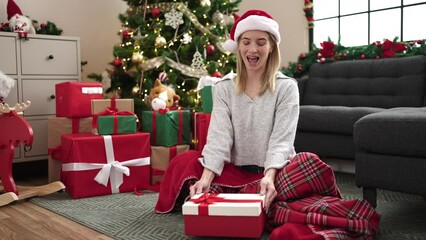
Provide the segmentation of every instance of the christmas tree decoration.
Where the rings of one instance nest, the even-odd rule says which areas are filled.
[[[169,80],[167,73],[164,71],[159,74],[158,79],[160,79],[161,82],[167,82],[165,81]]]
[[[117,59],[116,57],[113,61],[113,65],[118,68],[118,67],[122,66],[122,60],[121,59],[117,57]]]
[[[192,62],[191,67],[197,70],[204,69],[205,67],[203,59],[201,53],[197,51],[197,52],[194,53]]]
[[[206,48],[206,52],[207,56],[211,56],[215,54],[216,50],[215,52],[215,48],[214,45],[210,44],[207,44]]]
[[[224,14],[218,11],[217,11],[213,14],[212,18],[214,23],[222,27],[226,25],[225,17]]]
[[[165,14],[166,21],[165,25],[170,26],[175,29],[180,25],[184,23],[183,18],[182,20],[183,14],[183,13],[178,11],[177,12],[175,8],[171,8],[173,9],[169,12]]]
[[[209,0],[200,0],[200,5],[203,7],[210,7],[211,5],[211,1]]]
[[[157,7],[153,7],[151,10],[151,14],[153,18],[157,18],[161,13],[160,9]]]
[[[223,76],[223,74],[219,71],[217,70],[213,72],[211,76],[214,77],[218,78],[222,78]]]
[[[161,36],[158,36],[155,40],[155,45],[153,45],[157,48],[160,48],[166,45],[167,42],[165,38]]]
[[[204,76],[210,76],[217,71],[222,74],[230,72],[236,67],[236,56],[228,53],[222,44],[228,37],[229,32],[235,19],[235,14],[241,1],[218,0],[214,2],[210,0],[164,0],[160,1],[136,0],[126,0],[128,7],[127,11],[119,15],[119,19],[122,24],[121,29],[129,31],[120,32],[121,42],[112,48],[113,56],[119,59],[112,63],[113,69],[109,70],[111,82],[108,92],[119,93],[121,98],[130,98],[134,99],[136,113],[150,109],[148,97],[149,91],[154,85],[156,78],[172,87],[180,97],[179,106],[196,111],[201,110],[201,105],[196,89],[199,79]],[[99,74],[91,74],[87,77],[100,80]]]

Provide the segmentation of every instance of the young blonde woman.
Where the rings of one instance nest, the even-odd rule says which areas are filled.
[[[259,193],[265,196],[264,208],[268,215],[268,229],[272,231],[271,238],[280,239],[296,239],[304,237],[311,239],[323,239],[319,228],[315,234],[308,224],[309,218],[318,213],[312,212],[301,213],[285,206],[288,201],[303,200],[321,195],[332,197],[332,199],[341,199],[340,192],[335,184],[333,170],[312,153],[295,153],[294,142],[299,114],[299,95],[297,82],[279,72],[281,64],[279,45],[281,39],[278,24],[269,14],[261,10],[249,10],[236,20],[230,32],[230,39],[225,42],[225,48],[237,56],[236,73],[230,73],[214,85],[213,98],[213,108],[208,133],[207,142],[202,152],[192,151],[181,154],[172,160],[164,176],[155,210],[159,213],[166,213],[179,208],[186,197],[205,192],[219,193],[223,192],[242,193]],[[378,226],[376,215],[370,214],[375,216],[373,224],[359,228],[360,236],[374,235]],[[289,209],[295,213],[304,216],[295,226],[288,218]],[[366,201],[360,201],[364,209],[368,209],[370,213],[375,213]]]

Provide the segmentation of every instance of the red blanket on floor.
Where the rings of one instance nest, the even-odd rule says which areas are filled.
[[[364,200],[342,200],[340,193],[335,182],[333,170],[313,153],[299,153],[277,176],[275,185],[278,193],[268,213],[268,228],[271,232],[269,239],[371,239],[377,233],[379,225],[379,216],[374,210],[369,203]],[[204,169],[197,160],[201,155],[196,151],[190,151],[179,155],[172,160],[163,178],[157,203],[155,209],[156,213],[166,213],[172,211],[175,206],[179,194],[188,180],[198,181]],[[223,173],[212,182],[212,189],[227,192],[233,191],[244,193],[255,192],[259,190],[258,182],[264,174],[252,174],[226,163]]]

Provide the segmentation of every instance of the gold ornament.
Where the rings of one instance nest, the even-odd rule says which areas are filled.
[[[201,6],[204,7],[210,7],[211,5],[211,1],[209,0],[201,0],[200,3]]]
[[[160,36],[158,36],[155,40],[155,46],[156,48],[160,48],[166,45],[166,39],[164,37]]]
[[[133,52],[132,57],[131,59],[133,63],[140,63],[142,61],[143,57],[142,53],[138,52]]]
[[[213,14],[212,19],[213,17],[213,22],[218,25],[221,26],[225,26],[226,24],[225,17],[224,19],[224,14],[220,13],[222,12],[217,11]]]

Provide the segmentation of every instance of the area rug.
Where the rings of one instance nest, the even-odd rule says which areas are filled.
[[[183,215],[179,212],[163,215],[157,214],[153,211],[158,195],[151,191],[139,196],[133,193],[124,193],[112,195],[87,198],[74,200],[65,193],[57,193],[43,197],[39,197],[31,199],[33,203],[63,216],[113,238],[125,240],[139,239],[177,239],[189,239],[196,240],[219,239],[217,238],[189,238],[184,235]],[[396,239],[400,240],[407,239],[426,239],[426,201],[421,197],[414,195],[378,190],[378,205],[377,210],[381,216],[381,223],[379,234],[375,239]],[[341,173],[336,173],[336,181],[346,200],[362,198],[362,189],[355,187],[355,178],[353,174]],[[261,239],[268,239],[267,233]]]

